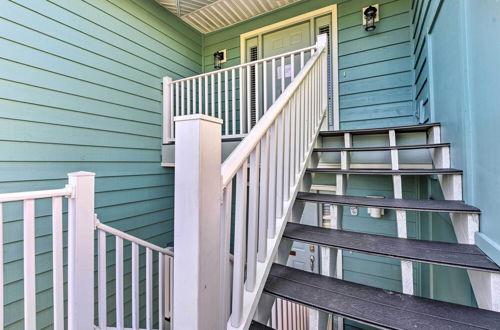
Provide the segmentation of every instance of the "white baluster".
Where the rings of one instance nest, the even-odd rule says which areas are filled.
[[[268,238],[274,238],[276,229],[276,183],[277,151],[277,120],[271,127],[270,129],[269,150],[269,174],[268,179],[269,183],[268,202],[268,229],[267,234]]]
[[[180,112],[181,110],[181,115],[186,115],[185,109],[186,111],[185,104],[185,92],[184,81],[181,81],[181,88],[180,86],[181,92],[181,105]]]
[[[291,139],[290,132],[292,106],[290,100],[283,113],[284,117],[284,149],[283,172],[283,201],[288,201],[290,197],[289,195],[290,191],[290,166],[291,152],[290,143]]]
[[[175,112],[175,116],[179,116],[180,114],[180,96],[179,87],[179,83],[175,83],[175,105],[176,107]]]
[[[240,326],[242,319],[245,264],[246,230],[247,198],[247,163],[246,160],[238,171],[236,181],[236,201],[234,243],[234,262],[233,285],[233,296],[232,305],[231,324],[234,328]]]
[[[277,155],[276,178],[276,218],[281,218],[283,214],[283,187],[284,173],[283,174],[284,163],[284,115],[286,111],[286,104],[284,109],[278,117],[276,123],[277,121]]]
[[[204,114],[208,115],[209,113],[209,86],[208,84],[209,76],[205,76],[204,81],[205,79],[205,88],[204,92],[205,96],[204,110]]]
[[[259,67],[258,62],[255,66],[255,110],[256,124],[259,120],[260,116],[260,109],[259,90]]]
[[[221,74],[220,70],[217,74],[218,81],[217,85],[218,89],[217,88],[218,106],[218,114],[215,116],[218,118],[223,118],[222,113],[222,95],[221,91],[222,83]]]
[[[186,83],[186,99],[187,105],[186,114],[191,114],[191,103],[192,99],[191,94],[191,80],[187,80]]]
[[[170,100],[169,98],[170,104],[170,108],[171,112],[170,119],[170,136],[167,138],[172,139],[173,139],[175,135],[174,118],[175,114],[174,101],[174,84],[170,83],[169,85],[170,91]]]
[[[269,185],[269,144],[270,135],[268,131],[265,136],[261,140],[260,144],[261,154],[261,169],[259,201],[259,227],[258,262],[264,262],[267,256],[267,245],[268,207]]]
[[[152,250],[146,247],[146,328],[150,330],[152,329],[153,317],[153,271]]]
[[[62,204],[62,197],[54,197],[52,200],[52,215],[53,257],[53,300],[54,330],[60,330],[64,329],[64,294],[63,251],[63,243]],[[1,322],[0,326],[4,324]],[[2,287],[0,286],[0,292]]]
[[[245,119],[246,117],[244,109],[246,108],[244,107],[245,101],[245,92],[243,88],[243,82],[244,78],[243,71],[243,67],[239,67],[239,104],[240,130],[240,134],[244,134],[245,132]]]
[[[265,113],[266,112],[268,108],[267,81],[267,70],[268,62],[266,61],[264,62],[263,63],[263,113]]]
[[[260,172],[259,174],[260,158],[260,144],[257,145],[250,156],[250,167],[249,190],[248,213],[248,238],[247,261],[247,272],[246,291],[252,291],[255,289],[256,281],[257,253],[258,245],[258,220],[259,212],[258,208],[259,204],[259,180]]]
[[[232,104],[232,134],[235,135],[237,134],[236,123],[236,86],[235,88],[236,82],[236,71],[234,68],[231,72],[232,78],[231,77],[232,87],[232,100],[231,98]]]
[[[253,86],[251,86],[251,67],[249,64],[246,68],[247,76],[246,74],[247,80],[246,92],[247,100],[246,104],[247,124],[247,132],[251,132],[250,131],[252,127],[251,115],[252,117],[251,100],[251,90]]]
[[[98,232],[98,289],[99,327],[102,329],[106,329],[107,325],[107,291],[106,256],[106,233],[100,229]]]
[[[194,80],[191,80],[192,86],[192,113],[197,113],[197,106],[196,101],[197,103],[197,88],[196,79],[192,79]]]
[[[283,55],[280,60],[281,60],[281,93],[283,93],[285,89],[285,58]]]
[[[132,274],[132,330],[138,330],[139,328],[140,317],[139,310],[140,312],[139,305],[139,247],[137,243],[132,242],[131,248],[132,262],[131,261]]]
[[[222,308],[219,323],[225,325],[226,324],[230,314],[231,288],[231,266],[229,258],[230,255],[231,235],[232,195],[232,183],[225,188],[223,196],[223,203],[221,209],[221,225],[220,236],[221,247],[220,252],[221,268],[222,266],[220,281],[221,295],[220,299]]]
[[[295,184],[296,160],[296,134],[297,136],[296,127],[296,93],[292,98],[290,102],[290,139],[290,151],[289,160],[290,164],[289,175],[289,185],[291,189]],[[290,194],[289,197],[290,199]]]
[[[121,237],[116,237],[115,246],[115,282],[116,314],[116,321],[117,329],[124,329],[124,315],[123,286],[123,241]]]
[[[216,113],[215,102],[215,73],[212,73],[211,76],[211,110],[210,114],[213,118],[214,117],[216,116],[215,111]]]
[[[225,90],[224,94],[225,98],[224,105],[225,105],[224,122],[225,135],[228,136],[229,134],[229,122],[228,120],[229,116],[228,111],[229,113],[229,101],[228,103],[229,96],[228,87],[229,83],[228,76],[228,71],[224,71],[224,86]]]
[[[276,62],[274,58],[272,60],[272,68],[271,72],[272,76],[272,103],[274,103],[276,99]]]
[[[196,80],[198,80],[198,113],[201,114],[203,113],[203,87],[202,82],[203,78],[201,77],[200,77]]]
[[[36,300],[33,298],[36,297],[36,291],[35,276],[36,272],[35,265],[35,200],[25,200],[24,202],[23,239],[24,278],[24,321],[25,329],[36,329]]]
[[[164,289],[166,279],[165,274],[165,257],[162,253],[158,253],[158,330],[164,330],[164,313],[165,287]]]

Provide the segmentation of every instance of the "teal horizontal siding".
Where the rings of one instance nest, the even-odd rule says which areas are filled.
[[[410,0],[389,0],[379,1],[381,17],[374,32],[364,32],[361,20],[361,9],[372,3],[368,1],[321,1],[316,0],[305,3],[298,3],[273,12],[204,36],[203,60],[205,73],[213,70],[213,52],[227,48],[228,60],[224,67],[240,64],[240,34],[335,3],[338,4],[339,77],[340,115],[342,129],[411,124],[416,122],[413,104],[411,42],[411,26]]]
[[[365,32],[361,20],[361,8],[372,4],[364,1],[360,2],[348,1],[338,5],[339,73],[339,89],[340,125],[342,129],[377,127],[411,124],[415,123],[411,69],[412,65],[410,53],[410,2],[406,0],[380,1],[380,21],[376,23],[376,30],[372,32]]]
[[[14,0],[0,2],[0,130],[0,192],[10,192],[59,188],[67,182],[66,173],[83,170],[96,173],[96,211],[100,221],[161,246],[171,245],[173,238],[173,169],[161,168],[162,77],[170,76],[176,79],[201,73],[202,51],[202,35],[151,0],[89,0],[68,2],[63,0],[40,1]],[[4,207],[5,257],[5,329],[18,329],[23,327],[22,203],[6,203]],[[37,329],[52,328],[52,262],[51,205],[49,200],[37,201],[36,239],[37,303]],[[114,241],[108,237],[108,296],[111,323],[114,307]],[[126,274],[125,318],[130,321],[130,290]],[[130,272],[130,246],[125,244],[125,273]],[[64,201],[65,223],[67,206]],[[142,259],[141,272],[146,267]]]

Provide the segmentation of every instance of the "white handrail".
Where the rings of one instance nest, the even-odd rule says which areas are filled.
[[[294,54],[299,54],[302,52],[306,52],[317,48],[316,44],[311,46],[307,47],[272,56],[262,59],[244,63],[226,68],[197,75],[176,80],[172,81],[172,83],[176,83],[186,81],[217,74],[249,66],[253,66],[253,65],[271,61],[274,59],[278,59],[282,57],[286,57]]]
[[[103,223],[96,219],[96,228],[104,231],[112,235],[119,237],[128,241],[133,242],[141,246],[146,247],[150,249],[171,257],[175,256],[172,248],[166,247],[168,248],[163,248],[134,236],[126,233]]]
[[[227,324],[227,329],[248,329],[262,292],[268,274],[277,251],[286,224],[291,214],[293,203],[312,152],[315,141],[325,117],[328,104],[326,35],[320,35],[311,58],[241,143],[236,148],[221,166],[222,196],[221,216],[223,233],[229,233],[234,224],[234,260],[232,277],[223,271],[226,285],[222,289],[222,299],[224,303],[222,317]],[[227,237],[221,240],[222,259],[226,257],[231,248]],[[234,185],[236,193],[234,203],[232,191]],[[229,303],[232,314],[228,315]],[[285,65],[282,57],[281,66]],[[281,72],[282,81],[285,75]]]
[[[221,173],[222,177],[223,187],[227,186],[243,163],[249,156],[252,151],[268,131],[270,127],[283,110],[285,105],[287,104],[294,93],[300,85],[320,56],[325,46],[321,47],[318,47],[318,50],[311,58],[300,72],[295,79],[279,97],[276,101],[268,110],[252,130],[234,150],[222,165]]]
[[[0,194],[0,203],[7,202],[21,201],[25,200],[36,199],[50,198],[57,197],[68,197],[72,195],[73,189],[71,186],[66,186],[65,188],[48,190],[34,191],[22,192],[8,193],[4,193]]]
[[[308,47],[269,57],[202,74],[173,81],[170,77],[163,77],[163,142],[167,144],[175,141],[175,133],[174,118],[178,116],[201,114],[212,116],[224,120],[222,127],[222,139],[245,137],[291,82],[295,80],[296,74],[301,71],[305,63],[317,50],[317,45]]]
[[[98,296],[99,328],[107,329],[108,315],[107,292],[108,281],[107,276],[107,234],[114,237],[115,245],[114,253],[115,257],[115,315],[117,329],[123,329],[125,320],[124,313],[125,308],[124,291],[125,274],[124,269],[124,240],[131,243],[131,276],[130,280],[132,289],[131,301],[132,305],[132,329],[139,329],[141,308],[140,303],[140,261],[139,247],[145,248],[145,260],[146,266],[145,277],[146,281],[145,290],[146,301],[145,316],[147,329],[152,329],[154,309],[153,298],[153,253],[158,253],[158,262],[157,266],[158,274],[157,302],[158,310],[158,326],[159,330],[165,329],[164,325],[165,317],[171,317],[172,306],[173,252],[170,248],[163,248],[143,240],[100,222],[95,215],[94,223],[98,238]]]

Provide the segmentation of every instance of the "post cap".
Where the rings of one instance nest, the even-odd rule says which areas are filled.
[[[91,172],[81,171],[77,171],[79,172],[74,172],[68,173],[68,177],[81,177],[90,176],[95,177],[95,173]]]
[[[222,126],[223,120],[218,118],[202,114],[191,114],[193,115],[178,116],[174,117],[174,122],[188,121],[200,120],[221,124]]]

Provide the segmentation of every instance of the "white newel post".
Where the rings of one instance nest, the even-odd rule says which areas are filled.
[[[72,330],[81,329],[94,329],[94,229],[95,225],[94,204],[94,191],[95,173],[87,172],[68,173],[69,185],[73,187],[73,193],[68,202],[68,328]]]
[[[175,156],[175,187],[174,244],[175,251],[174,268],[173,330],[183,330],[187,329],[206,330],[221,329],[222,325],[217,324],[222,306],[219,300],[221,289],[220,279],[222,275],[220,259],[220,211],[222,195],[221,188],[221,128],[222,120],[198,114],[175,118],[176,129]]]
[[[166,144],[172,142],[173,134],[173,119],[172,112],[173,98],[171,85],[172,81],[172,77],[164,77],[163,80],[163,143]]]

